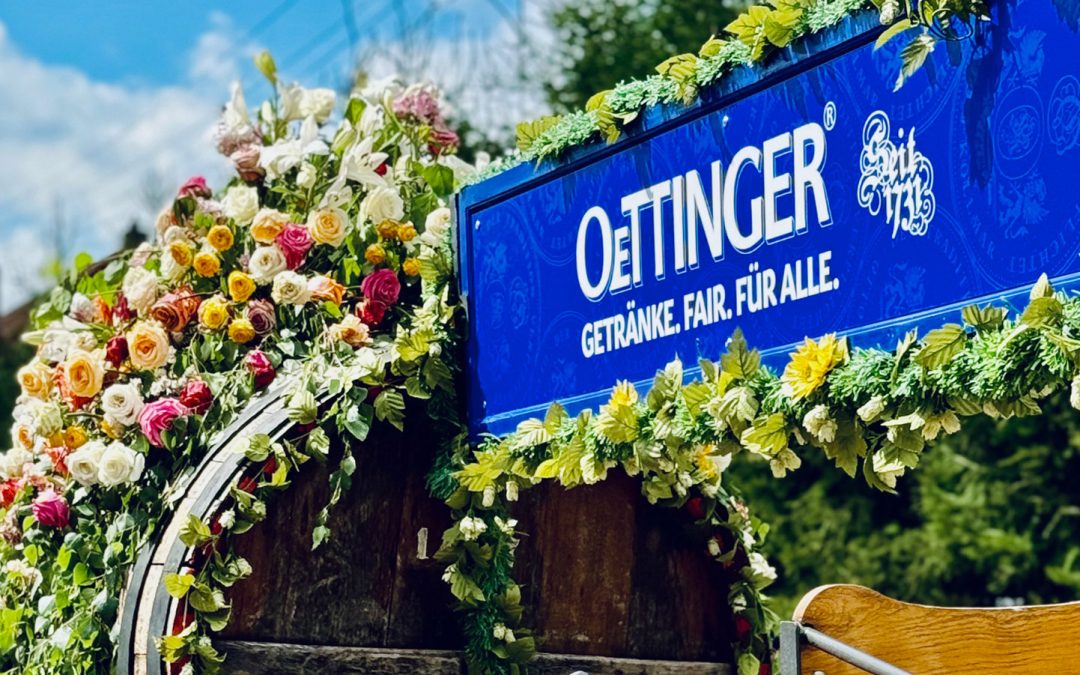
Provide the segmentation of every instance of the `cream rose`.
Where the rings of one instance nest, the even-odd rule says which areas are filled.
[[[52,372],[50,368],[40,361],[35,360],[34,362],[25,366],[18,371],[18,380],[23,391],[26,395],[43,400],[47,400],[52,384]]]
[[[140,316],[146,315],[158,297],[158,279],[154,273],[142,267],[133,267],[128,270],[122,282],[122,291],[129,305]]]
[[[307,280],[303,275],[290,271],[283,271],[275,276],[271,293],[272,297],[276,303],[281,304],[304,305],[311,299],[311,294],[307,286]]]
[[[222,203],[223,213],[238,223],[245,225],[251,223],[259,209],[257,189],[247,186],[233,186],[227,191]]]
[[[338,208],[330,207],[311,212],[308,217],[306,226],[311,237],[315,242],[336,247],[340,246],[344,241],[349,224],[348,217],[344,211]]]
[[[25,449],[19,446],[15,446],[4,454],[0,462],[0,466],[6,478],[14,478],[22,475],[24,466],[33,461],[33,455]]]
[[[144,403],[141,394],[133,382],[113,384],[104,391],[101,402],[102,410],[110,421],[122,426],[129,426],[135,423]]]
[[[282,252],[275,246],[259,246],[252,254],[249,261],[249,270],[251,278],[258,284],[263,285],[271,283],[277,275],[287,269],[287,262]]]
[[[169,338],[164,328],[155,321],[139,321],[127,332],[127,338],[130,354],[129,358],[135,368],[145,370],[154,370],[164,365],[168,359],[170,347]]]
[[[396,188],[389,186],[377,186],[371,190],[361,203],[360,208],[360,220],[377,224],[387,220],[401,221],[404,216],[404,204]]]
[[[137,481],[141,476],[146,459],[140,454],[118,441],[114,441],[106,447],[100,458],[98,469],[97,479],[103,486],[110,487]]]
[[[101,391],[104,379],[104,353],[100,351],[90,352],[79,349],[70,352],[64,366],[65,379],[72,392],[77,396],[85,398],[91,398]]]
[[[432,248],[436,248],[440,247],[449,231],[451,219],[451,210],[445,207],[441,207],[429,213],[425,221],[425,230],[419,239],[420,243]]]
[[[72,477],[81,484],[91,486],[98,483],[99,466],[105,449],[104,443],[98,440],[90,440],[66,457],[65,462]]]
[[[275,209],[261,208],[255,215],[252,221],[250,230],[253,238],[258,242],[264,244],[271,244],[284,229],[289,222],[287,215]]]

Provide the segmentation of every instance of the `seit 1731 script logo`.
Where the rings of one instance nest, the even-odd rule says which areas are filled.
[[[933,191],[934,173],[931,161],[916,148],[915,127],[898,129],[896,142],[891,137],[889,116],[883,111],[879,110],[870,114],[864,125],[862,137],[863,148],[860,154],[860,178],[857,192],[859,204],[873,215],[883,214],[887,224],[891,225],[893,239],[901,230],[913,236],[925,235],[936,211],[936,201]]]

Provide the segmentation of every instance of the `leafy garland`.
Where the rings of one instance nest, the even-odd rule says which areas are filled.
[[[622,128],[637,118],[642,109],[659,104],[689,103],[702,88],[716,83],[735,68],[763,63],[774,50],[783,48],[803,37],[837,24],[846,17],[871,7],[876,8],[886,29],[877,42],[878,47],[908,30],[916,33],[901,52],[901,62],[896,84],[897,89],[920,68],[941,40],[964,37],[972,32],[971,23],[989,18],[986,0],[903,0],[903,11],[900,0],[768,0],[768,4],[750,6],[725,28],[727,37],[712,36],[697,52],[672,56],[656,67],[657,74],[641,80],[632,80],[596,94],[587,102],[585,109],[562,116],[548,116],[516,126],[518,154],[494,164],[474,180],[505,170],[519,163],[556,157],[571,148],[602,137],[608,144],[618,139]]]
[[[330,89],[306,89],[279,81],[273,60],[265,53],[256,62],[277,92],[253,117],[237,88],[216,133],[219,149],[238,171],[217,199],[202,178],[191,178],[157,219],[157,240],[106,264],[92,265],[81,255],[72,274],[33,314],[35,359],[21,370],[12,448],[0,460],[0,670],[34,674],[110,671],[118,599],[127,571],[175,502],[176,488],[204,457],[215,437],[257,393],[276,381],[287,389],[287,414],[302,432],[279,442],[259,435],[239,439],[234,447],[256,466],[231,489],[223,509],[205,522],[191,516],[179,536],[192,551],[184,569],[164,579],[168,592],[181,601],[180,626],[159,641],[162,656],[185,672],[216,672],[223,660],[209,637],[230,619],[225,590],[252,570],[230,547],[229,540],[266,516],[267,501],[305,461],[327,462],[331,435],[363,441],[376,421],[402,429],[407,400],[414,400],[447,439],[461,431],[455,393],[457,310],[451,287],[450,211],[442,203],[469,168],[453,156],[458,140],[443,119],[436,90],[387,82],[350,96],[338,123],[329,125],[336,98]],[[348,487],[356,462],[347,442],[331,478],[331,496],[313,531],[313,547],[327,540],[329,511]]]
[[[915,330],[905,335],[894,351],[848,348],[846,340],[831,335],[799,345],[780,376],[761,366],[759,353],[736,331],[719,363],[701,360],[701,377],[685,384],[681,362],[675,361],[659,372],[643,400],[628,381],[617,384],[608,403],[595,414],[587,410],[572,419],[555,403],[544,418],[524,421],[513,434],[487,442],[471,456],[462,453],[434,475],[435,488],[454,510],[456,522],[445,534],[439,556],[449,563],[446,579],[467,616],[470,660],[484,672],[515,672],[532,648],[530,638],[520,639],[520,592],[510,575],[516,538],[505,504],[521,490],[551,478],[568,487],[597,482],[615,467],[642,478],[642,493],[652,502],[688,508],[708,531],[725,530],[732,536],[709,539],[708,552],[727,567],[738,561],[730,599],[740,628],[735,645],[740,675],[755,675],[768,658],[776,617],[764,607],[761,590],[775,575],[756,549],[766,531],[722,481],[723,471],[737,454],[764,459],[778,479],[801,465],[800,453],[821,451],[850,477],[860,471],[870,486],[891,492],[900,476],[917,465],[927,442],[960,430],[962,417],[982,413],[998,418],[1039,414],[1039,400],[1063,387],[1071,387],[1071,404],[1080,410],[1080,297],[1055,293],[1044,274],[1032,289],[1028,306],[1012,320],[1006,308],[969,306],[962,311],[964,324],[948,324],[919,339]]]

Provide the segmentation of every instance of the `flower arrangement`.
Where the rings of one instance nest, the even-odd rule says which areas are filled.
[[[437,90],[425,85],[405,88],[390,80],[349,96],[340,119],[332,123],[336,94],[282,83],[268,54],[257,60],[277,95],[252,113],[237,87],[217,129],[217,147],[234,165],[237,175],[216,196],[201,176],[188,180],[156,220],[156,240],[109,262],[79,269],[36,310],[30,339],[38,353],[18,374],[21,387],[11,448],[0,461],[4,577],[0,578],[0,665],[26,672],[107,672],[114,650],[109,638],[125,573],[142,543],[155,536],[175,482],[204,456],[212,437],[255,395],[277,381],[288,388],[289,413],[304,431],[283,444],[247,437],[239,449],[264,469],[234,487],[234,498],[212,522],[189,522],[180,537],[196,551],[183,570],[165,578],[167,590],[187,604],[187,624],[159,642],[164,659],[198,672],[213,672],[222,663],[207,634],[229,620],[223,589],[250,572],[250,566],[223,545],[230,534],[243,532],[264,515],[267,496],[287,484],[287,476],[308,458],[326,462],[331,432],[362,440],[375,420],[402,427],[407,398],[422,402],[436,422],[444,416],[455,424],[452,350],[456,309],[450,291],[450,213],[442,201],[471,169],[454,156],[458,137],[444,124]],[[332,477],[334,492],[313,535],[316,546],[329,535],[325,516],[347,486],[354,462],[348,450]],[[340,403],[320,407],[315,400],[324,381]]]

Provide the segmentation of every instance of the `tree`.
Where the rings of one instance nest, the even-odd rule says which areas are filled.
[[[643,77],[653,73],[656,65],[673,55],[697,50],[711,35],[719,33],[736,15],[742,3],[713,0],[583,0],[557,5],[550,14],[550,25],[556,32],[553,76],[544,86],[549,102],[559,110],[581,109],[592,95],[627,79]]]

